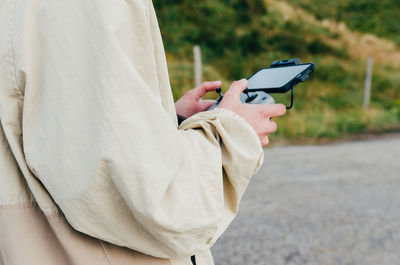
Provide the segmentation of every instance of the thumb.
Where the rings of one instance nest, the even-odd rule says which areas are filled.
[[[213,81],[211,82],[204,82],[195,88],[190,91],[191,95],[196,102],[208,92],[214,90],[219,87],[221,86],[221,81]]]
[[[225,94],[229,94],[236,97],[239,97],[242,92],[247,88],[247,85],[248,83],[246,79],[241,79],[241,80],[233,82],[230,87],[227,93]]]

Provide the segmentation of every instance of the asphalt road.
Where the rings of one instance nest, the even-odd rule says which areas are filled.
[[[276,147],[265,150],[265,161],[263,166],[251,182],[249,188],[242,201],[239,214],[225,234],[217,242],[212,250],[216,265],[278,265],[282,264],[355,265],[400,265],[400,136],[396,135],[389,138],[315,146]]]

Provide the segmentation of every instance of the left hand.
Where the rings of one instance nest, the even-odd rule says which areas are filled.
[[[213,81],[211,82],[204,82],[195,88],[189,91],[178,100],[175,104],[176,111],[178,115],[183,117],[188,118],[196,113],[204,111],[211,107],[215,102],[215,100],[205,100],[201,99],[207,92],[216,90],[217,88],[221,86],[222,82],[220,81]]]

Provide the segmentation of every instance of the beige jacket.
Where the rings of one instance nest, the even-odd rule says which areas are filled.
[[[200,113],[188,119],[178,128],[162,42],[154,10],[150,0],[98,0],[94,1],[72,0],[0,0],[0,264],[9,265],[69,265],[108,264],[128,265],[157,264],[190,265],[190,255],[196,254],[197,265],[213,264],[209,249],[231,222],[238,210],[238,205],[251,177],[262,164],[262,149],[255,131],[238,115],[223,109]]]

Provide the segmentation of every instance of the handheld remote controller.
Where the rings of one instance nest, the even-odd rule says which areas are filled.
[[[290,105],[285,107],[288,109],[292,108],[293,104],[294,87],[300,82],[304,82],[309,78],[311,73],[315,70],[315,64],[309,63],[302,64],[299,59],[295,58],[292,59],[275,61],[271,63],[270,67],[261,69],[248,78],[248,86],[240,96],[240,101],[245,104],[275,104],[274,98],[268,94],[271,93],[284,93],[291,91]],[[208,109],[211,110],[217,108],[223,97],[220,87],[215,91],[219,93],[219,97],[214,105]]]

